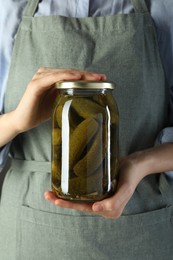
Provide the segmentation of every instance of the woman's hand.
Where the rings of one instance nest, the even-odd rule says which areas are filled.
[[[173,162],[172,158],[173,154],[173,143],[167,143],[153,148],[131,154],[131,155],[124,157],[120,159],[120,166],[118,187],[116,193],[111,197],[98,202],[92,203],[75,202],[63,200],[56,197],[56,195],[52,192],[46,192],[44,195],[47,200],[53,203],[57,206],[65,208],[70,208],[75,210],[93,213],[100,215],[107,218],[113,218],[115,219],[121,216],[123,210],[128,202],[132,196],[136,188],[139,183],[145,176],[153,173],[157,173],[165,171],[173,170]]]
[[[55,83],[64,80],[105,80],[106,76],[102,74],[98,74],[90,72],[71,69],[66,69],[44,68],[44,67],[39,69],[32,79],[28,85],[26,90],[19,104],[13,113],[14,122],[15,122],[18,132],[23,132],[28,130],[36,126],[50,117],[55,99],[57,94],[57,90],[53,87]]]
[[[8,113],[0,115],[0,127],[1,131],[0,140],[0,147],[6,144],[14,138],[20,133],[24,132],[34,127],[50,118],[54,104],[57,94],[57,90],[55,89],[54,84],[60,81],[67,80],[94,80],[98,81],[107,79],[105,75],[79,70],[69,69],[65,69],[43,68],[45,67],[39,69],[33,77],[31,81],[28,85],[24,94],[16,109]]]
[[[138,158],[141,157],[140,153],[136,153],[129,156],[120,159],[120,169],[119,174],[120,174],[118,186],[117,190],[114,196],[111,197],[98,202],[93,203],[89,203],[79,202],[80,203],[65,200],[57,198],[53,192],[45,192],[45,199],[46,199],[53,203],[57,206],[65,208],[70,208],[75,210],[93,213],[100,215],[107,218],[112,218],[116,219],[120,216],[124,208],[131,197],[137,185],[144,176],[146,172],[142,168],[142,161]]]

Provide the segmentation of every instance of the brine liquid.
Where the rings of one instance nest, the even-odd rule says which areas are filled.
[[[66,199],[88,201],[96,201],[112,195],[116,189],[118,170],[117,158],[118,156],[118,111],[111,95],[100,95],[84,96],[80,95],[76,96],[63,95],[59,97],[58,103],[53,115],[52,136],[52,188],[59,197]]]

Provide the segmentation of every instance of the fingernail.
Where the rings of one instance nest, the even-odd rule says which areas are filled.
[[[93,210],[96,212],[101,211],[103,211],[103,206],[99,204],[97,204],[93,206]]]
[[[49,198],[48,194],[45,194],[44,197],[47,201]]]
[[[54,204],[58,206],[59,206],[59,200],[55,200]]]
[[[101,78],[102,80],[106,80],[106,75],[105,74],[101,74]]]

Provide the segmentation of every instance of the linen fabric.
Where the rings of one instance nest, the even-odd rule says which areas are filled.
[[[6,176],[2,191],[0,210],[0,258],[4,260],[48,260],[59,259],[84,260],[97,259],[142,260],[146,259],[171,260],[173,254],[172,241],[173,237],[172,218],[172,193],[170,184],[163,174],[146,177],[139,185],[132,198],[125,209],[121,218],[117,220],[105,219],[99,216],[67,209],[59,208],[44,200],[43,193],[50,189],[51,131],[51,122],[47,121],[38,127],[16,137],[11,146],[12,165]],[[134,151],[152,146],[158,132],[167,124],[168,92],[158,50],[155,30],[144,0],[131,0],[135,11],[127,15],[118,15],[106,17],[84,18],[69,18],[57,16],[51,17],[33,17],[39,1],[31,0],[28,5],[17,35],[12,60],[5,100],[5,112],[12,110],[20,100],[30,79],[40,66],[72,68],[89,70],[107,74],[109,80],[116,82],[116,88],[114,94],[118,104],[120,116],[120,155],[125,155]]]

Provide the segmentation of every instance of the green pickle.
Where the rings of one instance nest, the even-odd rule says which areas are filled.
[[[84,120],[74,129],[74,130],[70,137],[69,158],[69,169],[71,170],[72,168],[79,159],[80,158],[82,153],[89,142],[96,132],[98,128],[98,123],[92,118],[88,118]]]
[[[87,176],[92,175],[92,174],[102,163],[104,158],[105,152],[105,144],[103,148],[103,146],[101,129],[100,128],[94,139],[92,143],[91,147],[84,157],[76,163],[73,169],[75,174],[78,176],[83,176],[83,178],[86,174],[87,172]]]
[[[111,196],[116,192],[118,173],[118,139],[119,117],[117,106],[112,94],[114,84],[109,82],[72,81],[67,81],[56,84],[60,94],[57,98],[55,108],[52,117],[52,153],[51,172],[52,180],[51,179],[52,189],[58,197],[69,200],[82,201],[98,201]]]
[[[88,98],[82,98],[78,97],[80,98],[75,98],[72,103],[72,106],[77,113],[79,115],[83,118],[93,117],[97,117],[97,115],[101,113],[101,114],[104,113],[104,108],[95,102]]]

